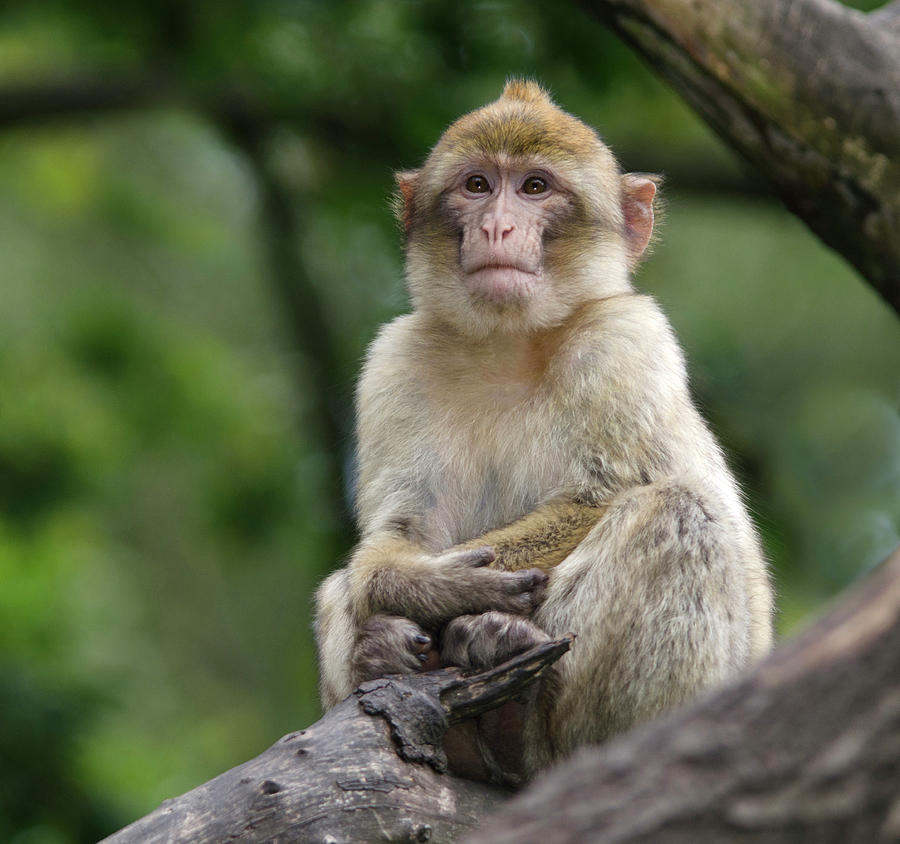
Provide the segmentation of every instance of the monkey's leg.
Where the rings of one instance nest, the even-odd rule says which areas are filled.
[[[585,743],[595,743],[696,696],[699,692],[722,681],[745,664],[748,658],[749,623],[744,565],[739,553],[739,529],[720,506],[688,485],[674,482],[653,484],[619,494],[576,550],[553,571],[543,602],[532,618],[551,637],[573,631],[578,636],[572,649],[555,665],[553,674],[542,681],[526,722],[527,765],[532,772]]]
[[[486,546],[493,548],[496,557],[491,566],[510,571],[535,568],[547,570],[555,567],[575,549],[601,517],[606,508],[575,501],[571,496],[562,496],[548,502],[522,518],[505,527],[491,531],[456,547],[470,549]]]

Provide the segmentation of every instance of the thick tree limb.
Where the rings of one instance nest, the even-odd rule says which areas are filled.
[[[900,0],[895,0],[874,11],[869,16],[871,22],[881,28],[888,28],[900,36]]]
[[[739,683],[599,749],[588,750],[507,803],[468,844],[544,844],[622,842],[716,842],[883,842],[900,840],[900,550],[885,565],[851,591],[824,619],[781,647]]]
[[[277,840],[300,842],[415,841],[451,842],[475,828],[480,819],[510,795],[507,790],[446,775],[446,759],[441,743],[448,726],[491,709],[516,696],[571,646],[571,636],[537,647],[488,672],[465,678],[452,669],[368,682],[310,728],[284,737],[260,756],[159,807],[155,811],[106,839],[107,844],[130,844],[231,841],[258,842]]]
[[[896,4],[869,16],[830,0],[582,0],[582,5],[605,19],[663,75],[716,131],[766,177],[787,206],[810,226],[825,242],[853,263],[895,309],[900,311],[900,41]]]

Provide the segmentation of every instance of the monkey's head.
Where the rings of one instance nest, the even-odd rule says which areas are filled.
[[[500,99],[457,120],[446,130],[420,170],[397,173],[397,212],[406,232],[407,278],[415,308],[429,313],[469,335],[483,336],[496,331],[528,331],[560,324],[580,303],[630,289],[629,272],[638,262],[651,237],[656,178],[622,173],[612,154],[593,130],[555,105],[543,89],[532,81],[508,81]]]

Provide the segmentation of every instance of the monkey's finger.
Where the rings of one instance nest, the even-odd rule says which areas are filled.
[[[416,654],[418,659],[422,662],[426,661],[428,653],[434,649],[434,644],[432,638],[420,630],[412,636],[412,642],[409,649]]]
[[[439,653],[436,649],[433,648],[424,654],[419,654],[417,658],[420,664],[419,670],[424,671],[431,671],[436,670],[441,667],[441,661]]]
[[[548,579],[547,573],[539,569],[534,568],[512,573],[509,583],[509,592],[542,590]]]
[[[442,556],[440,559],[448,564],[474,568],[486,566],[493,562],[496,556],[494,549],[486,546],[479,548],[452,552]]]
[[[546,592],[546,585],[548,578],[546,573],[537,569],[532,569],[516,573],[517,581],[510,591],[516,604],[514,612],[529,614],[543,602]]]

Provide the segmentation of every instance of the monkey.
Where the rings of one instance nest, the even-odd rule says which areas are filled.
[[[520,703],[513,719],[493,719],[494,738],[478,736],[490,778],[503,774],[528,778],[586,744],[595,744],[698,696],[762,657],[772,645],[773,592],[762,546],[722,450],[691,399],[684,355],[660,306],[631,282],[653,234],[659,177],[624,172],[597,132],[564,110],[534,81],[511,79],[497,100],[458,119],[443,133],[420,169],[397,173],[396,213],[405,238],[405,274],[413,309],[382,327],[367,353],[356,396],[358,467],[356,510],[361,537],[346,566],[330,575],[316,591],[316,630],[323,706],[332,707],[364,680],[452,664],[468,671],[489,668],[540,642],[573,632],[575,643]]]

